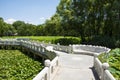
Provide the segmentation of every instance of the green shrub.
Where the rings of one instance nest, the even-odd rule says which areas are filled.
[[[118,47],[119,49],[120,45],[120,40],[118,39],[113,38],[115,37],[102,36],[93,36],[90,38],[86,38],[86,40],[87,41],[83,42],[82,43],[94,45],[105,46],[110,48],[114,48]]]
[[[59,38],[61,39],[56,39],[54,42],[55,44],[60,43],[60,45],[64,45],[75,44],[80,44],[81,43],[81,39],[77,38]]]
[[[117,49],[113,49],[112,51],[109,51],[111,52],[107,54],[109,54],[108,58],[105,58],[106,54],[105,56],[105,53],[99,55],[98,57],[102,63],[104,62],[108,62],[110,66],[109,71],[110,69],[110,71],[116,79],[116,80],[120,80],[120,48],[115,48]]]
[[[41,71],[43,67],[41,63],[38,61],[36,61],[29,57],[17,50],[0,50],[0,80],[31,80]]]
[[[115,45],[116,47],[120,48],[120,40],[116,40]]]

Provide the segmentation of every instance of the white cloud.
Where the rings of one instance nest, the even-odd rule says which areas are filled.
[[[40,24],[46,23],[45,22],[47,18],[43,17],[40,17],[38,21],[39,25]]]
[[[45,19],[50,19],[52,17],[48,17]]]
[[[22,20],[19,21],[23,21],[26,22],[24,23],[35,24],[36,25],[45,23],[45,21],[50,19],[52,17],[40,17],[39,19],[35,20],[33,20],[33,21],[29,19],[28,20],[24,20],[26,21]],[[13,24],[16,20],[17,22],[17,20],[13,18],[9,18],[5,20],[6,23]]]
[[[5,22],[11,24],[15,22],[16,20],[12,18],[8,18],[10,19],[5,20]]]
[[[40,20],[45,20],[45,17],[41,17]]]
[[[48,17],[44,18],[46,17],[43,17],[39,18],[39,19],[44,21],[51,18],[52,17]]]

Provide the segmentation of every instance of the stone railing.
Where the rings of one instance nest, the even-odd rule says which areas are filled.
[[[20,41],[22,46],[27,47],[25,48],[29,48],[35,51],[43,53],[44,51],[45,53],[45,48],[42,44],[34,43],[36,42],[24,41]]]
[[[109,69],[109,64],[107,63],[103,63],[103,65],[97,57],[97,55],[94,55],[94,67],[100,79],[101,80],[116,80],[110,72],[109,73],[108,67]]]
[[[54,76],[56,70],[57,72],[58,64],[58,56],[56,56],[52,61],[48,60],[45,61],[45,68],[32,80],[51,80]],[[35,51],[39,52],[43,54],[45,53],[45,54],[49,52],[50,53],[50,57],[52,55],[51,52],[51,51],[46,50],[45,45],[43,44],[38,43],[34,42],[26,41],[21,41],[22,45],[23,46],[31,49]]]
[[[45,47],[45,45],[40,43],[34,42],[24,40],[10,39],[12,40],[8,39],[4,39],[6,40],[0,40],[0,45],[14,45],[12,46],[17,45],[22,46],[29,49],[37,52],[41,54],[49,54],[51,56],[52,55],[53,57],[54,54],[51,54],[55,52],[48,51]],[[58,61],[58,57],[56,53],[55,57],[56,56],[52,61],[48,60],[45,60],[45,68],[32,80],[53,80],[51,79],[55,76],[54,75],[56,72],[58,68],[59,62]]]
[[[0,41],[0,45],[20,45],[20,42],[18,40],[14,39],[1,39]]]
[[[63,46],[58,43],[57,45],[53,45],[53,49],[59,51],[68,52],[66,53],[71,53],[84,54],[95,56],[93,55],[96,54],[105,53],[103,52],[107,53],[111,50],[110,49],[105,47],[99,46],[85,45],[75,45]]]
[[[37,42],[39,43],[45,47],[50,46],[52,46],[54,50],[60,51],[68,53],[72,53],[73,52],[72,48],[73,49],[72,45],[66,46],[60,45],[58,42],[56,46],[56,44],[52,44],[49,42],[50,43],[45,43],[44,41],[42,42]]]
[[[56,57],[51,61],[49,60],[45,60],[45,68],[32,80],[52,80],[55,75],[56,72],[58,68],[59,63],[58,60],[58,56]]]
[[[58,44],[53,46],[53,49],[59,51],[70,53],[74,52],[72,50],[72,45],[66,46],[60,45],[58,42]]]
[[[96,54],[105,53],[103,52],[107,53],[111,50],[110,49],[105,47],[99,46],[85,45],[73,45],[73,51],[74,53],[78,53],[90,55],[94,56],[92,55]]]

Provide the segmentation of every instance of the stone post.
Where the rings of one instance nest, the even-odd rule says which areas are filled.
[[[28,48],[30,48],[30,42],[28,42]]]
[[[42,52],[45,52],[45,50],[43,46],[42,48]]]
[[[29,42],[30,46],[31,49],[32,42]]]
[[[36,43],[34,43],[34,49],[36,52]]]
[[[72,45],[70,43],[69,48],[68,52],[69,50],[69,54],[73,53]]]
[[[98,56],[98,54],[96,53],[94,53],[94,61],[93,65],[95,68],[95,62],[96,64],[95,60]]]
[[[104,76],[105,70],[107,70],[109,68],[109,64],[107,63],[103,63],[102,66],[102,71],[101,80],[104,80]]]
[[[45,42],[46,41],[42,41],[42,46],[44,46]]]
[[[33,44],[33,51],[34,49],[34,42]]]
[[[47,59],[47,61],[46,59],[44,65],[45,63],[45,67],[48,67],[48,71],[47,80],[50,80],[50,75],[51,77],[50,73],[51,74],[50,70],[50,66],[51,64],[50,60]]]
[[[47,43],[50,45],[51,45],[51,42]]]
[[[36,45],[37,50],[39,53],[39,45]]]
[[[33,43],[31,43],[31,49],[33,49]]]
[[[57,50],[59,50],[60,43],[57,43]]]
[[[41,52],[41,45],[39,45],[39,52]]]

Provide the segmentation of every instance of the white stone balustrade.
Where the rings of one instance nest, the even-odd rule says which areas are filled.
[[[52,80],[55,75],[56,70],[57,71],[59,63],[58,60],[58,56],[56,56],[52,61],[48,60],[45,60],[45,68],[32,80]]]
[[[4,39],[6,40],[1,39],[0,41],[0,45],[21,45],[18,43],[20,42],[15,39]]]
[[[31,49],[38,52],[45,52],[45,47],[44,49],[43,45],[33,42],[33,43],[29,41],[21,41],[21,45],[23,46]]]
[[[52,79],[54,76],[54,74],[57,70],[59,62],[58,61],[58,56],[56,56],[52,61],[46,60],[45,63],[45,68],[32,80],[52,80]],[[45,53],[46,51],[46,49],[45,49],[43,44],[40,44],[33,42],[20,40],[19,43],[19,45],[24,46],[24,47],[32,49],[32,50],[41,52]],[[0,44],[5,45],[9,45],[7,44],[11,45],[15,45],[16,43],[17,42],[18,45],[17,39],[16,41],[11,41],[7,40],[8,41],[0,41]]]
[[[58,56],[57,56],[51,61],[50,68],[50,80],[52,80],[57,70],[59,65]]]
[[[58,44],[53,46],[54,48],[52,49],[65,52],[70,53],[80,53],[89,55],[93,55],[92,56],[97,53],[98,54],[103,53],[103,52],[107,53],[111,50],[108,48],[99,46],[85,45],[75,45],[63,46],[58,43]]]
[[[72,45],[66,46],[60,45],[58,42],[57,45],[52,46],[55,47],[52,49],[59,51],[67,52],[68,53],[72,53],[73,52],[72,49]]]
[[[96,55],[94,57],[94,67],[96,71],[97,72],[100,79],[101,80],[116,80],[113,76],[108,69],[109,68],[109,64],[108,63],[104,63],[102,64],[99,59],[98,59]]]
[[[103,53],[107,53],[111,50],[110,49],[105,47],[99,46],[85,45],[73,45],[73,52],[76,53],[80,53],[90,55],[92,55],[93,57],[94,53],[96,54],[97,52],[99,54]]]
[[[101,79],[102,75],[101,77],[102,73],[102,64],[99,59],[98,59],[96,55],[95,54],[94,61],[94,67],[100,79]]]
[[[103,76],[104,74],[103,80],[116,80],[110,72],[109,70],[105,70]]]
[[[47,75],[48,77],[48,72],[49,68],[47,67],[46,67],[38,74],[37,75],[34,79],[33,77],[33,80],[51,80],[46,78],[48,78]]]

